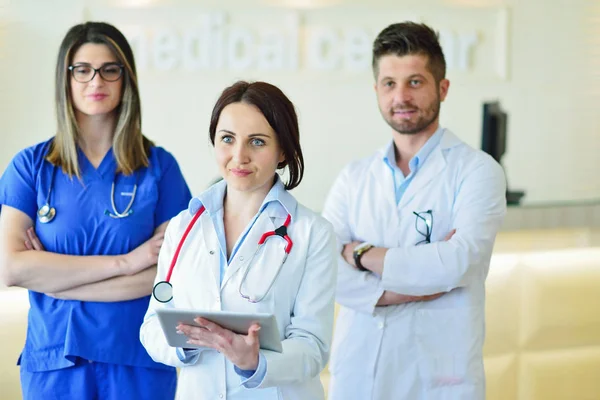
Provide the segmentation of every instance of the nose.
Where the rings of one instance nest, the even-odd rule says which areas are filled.
[[[96,71],[94,76],[91,81],[88,82],[88,84],[98,87],[104,85],[105,81],[104,80],[101,76],[99,71]]]
[[[394,92],[394,103],[397,104],[403,104],[410,103],[413,99],[411,88],[402,85],[398,85],[398,86]]]
[[[235,145],[233,151],[233,158],[236,163],[241,164],[245,164],[249,162],[249,150],[248,150],[246,145],[240,141],[238,141]]]

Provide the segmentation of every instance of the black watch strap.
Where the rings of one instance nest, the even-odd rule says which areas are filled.
[[[356,247],[358,248],[353,252],[353,256],[355,264],[357,268],[358,269],[362,271],[368,271],[368,269],[364,268],[360,261],[363,255],[369,250],[374,247],[373,245],[366,243],[364,243]]]

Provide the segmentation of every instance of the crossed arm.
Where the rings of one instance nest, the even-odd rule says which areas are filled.
[[[156,229],[153,237],[129,253],[115,256],[76,256],[59,254],[45,251],[43,246],[35,234],[33,226],[34,222],[28,215],[17,209],[4,205],[0,217],[0,276],[5,285],[22,287],[33,291],[45,293],[58,298],[86,301],[118,301],[134,299],[147,295],[151,292],[158,252],[162,243],[165,228],[168,222],[164,223]]]
[[[442,296],[447,292],[441,292],[429,295],[417,296],[408,295],[397,293],[389,290],[385,290],[377,302],[375,306],[385,306],[402,304],[410,302],[423,301],[432,301]],[[380,276],[383,274],[384,260],[388,250],[387,248],[379,247],[373,247],[362,256],[361,261],[362,266],[368,270]],[[354,250],[361,242],[354,241],[343,246],[342,252],[342,256],[348,264],[355,268],[356,266],[353,255]],[[443,241],[449,241],[457,231],[454,229],[447,234]]]
[[[414,301],[425,301],[434,299],[455,288],[467,285],[474,279],[481,279],[485,272],[483,268],[489,260],[496,235],[506,211],[505,194],[505,179],[501,167],[482,156],[476,162],[472,163],[457,190],[453,211],[453,225],[459,233],[453,237],[454,231],[450,232],[444,241],[418,246],[395,248],[373,248],[362,255],[361,264],[371,271],[359,271],[355,268],[352,253],[357,244],[353,242],[352,232],[348,224],[350,190],[352,179],[348,171],[343,172],[335,183],[325,204],[323,215],[334,224],[340,251],[336,300],[340,305],[371,314],[376,306],[398,304]],[[389,265],[384,267],[386,259]]]

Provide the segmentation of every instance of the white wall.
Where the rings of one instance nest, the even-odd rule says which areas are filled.
[[[135,42],[141,89],[144,133],[175,154],[194,193],[200,192],[216,174],[207,134],[211,109],[221,90],[238,78],[267,80],[280,86],[297,106],[300,117],[302,142],[307,166],[304,182],[295,192],[300,201],[319,211],[329,187],[339,170],[350,160],[370,154],[392,137],[389,128],[383,123],[376,105],[371,70],[349,71],[344,67],[323,71],[309,68],[301,50],[297,69],[270,71],[254,68],[244,71],[205,69],[188,70],[181,64],[170,70],[160,70],[135,39],[141,31],[149,40],[165,29],[181,36],[185,30],[201,26],[200,16],[221,11],[229,18],[224,30],[243,28],[257,34],[269,28],[286,32],[285,18],[292,14],[300,17],[299,48],[305,50],[309,36],[319,28],[331,28],[340,35],[352,27],[367,31],[372,37],[389,23],[416,17],[449,34],[460,35],[476,34],[477,42],[470,53],[466,70],[455,66],[449,71],[450,95],[442,107],[442,123],[476,148],[479,144],[482,101],[499,98],[509,114],[509,143],[504,162],[511,187],[527,190],[526,203],[600,198],[600,136],[600,114],[596,111],[600,94],[600,2],[588,0],[430,0],[418,2],[395,0],[336,1],[332,0],[243,1],[127,0],[19,0],[0,11],[0,128],[0,172],[19,149],[52,136],[55,128],[53,109],[53,82],[54,64],[61,39],[71,25],[86,20],[106,20],[125,30]]]

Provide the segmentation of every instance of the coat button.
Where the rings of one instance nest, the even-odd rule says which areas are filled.
[[[244,257],[243,256],[239,256],[239,261],[244,261]]]
[[[214,253],[214,250],[210,250],[209,253],[211,255],[215,254]]]

